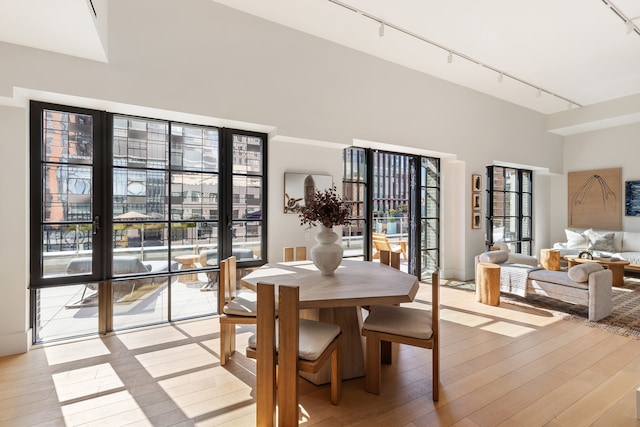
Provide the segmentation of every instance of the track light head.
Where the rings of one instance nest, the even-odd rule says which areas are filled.
[[[382,37],[384,36],[385,30],[384,25],[381,21],[380,26],[378,32],[379,36]]]
[[[448,63],[452,63],[453,59],[453,55],[452,52],[449,52],[448,57],[447,59]]]
[[[502,72],[500,74],[499,72],[498,78],[498,82],[501,83],[502,83],[503,79],[503,75],[504,76]]]

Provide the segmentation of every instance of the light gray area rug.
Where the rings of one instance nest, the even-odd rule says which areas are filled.
[[[513,304],[527,307],[533,307],[547,311],[557,317],[587,326],[600,328],[616,334],[640,339],[640,275],[625,276],[625,285],[621,287],[613,287],[613,314],[597,322],[588,321],[588,311],[587,307],[564,302],[554,299],[536,295],[530,295],[525,298],[503,293],[501,295],[501,303]],[[441,280],[442,285],[475,292],[475,283],[450,280]]]

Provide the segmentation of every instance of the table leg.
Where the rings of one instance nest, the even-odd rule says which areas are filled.
[[[612,272],[612,285],[615,286],[624,286],[624,265],[619,265],[611,264],[607,266]]]
[[[313,320],[317,320],[334,323],[340,326],[342,333],[342,338],[340,351],[341,357],[342,379],[349,379],[365,376],[364,355],[364,340],[361,334],[362,316],[359,307],[339,307],[337,308],[309,309],[301,310],[301,317]],[[330,365],[328,362],[317,374],[299,373],[302,377],[317,385],[330,383]]]

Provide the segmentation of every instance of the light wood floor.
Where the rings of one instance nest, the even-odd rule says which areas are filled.
[[[328,386],[317,387],[301,379],[302,425],[334,426],[590,426],[637,426],[635,389],[640,385],[640,341],[550,317],[544,312],[503,303],[497,308],[476,303],[473,293],[442,287],[442,375],[440,401],[434,404],[431,399],[431,351],[408,347],[394,348],[394,365],[383,367],[383,389],[380,397],[363,392],[363,378],[343,382],[343,397],[339,406],[330,405]],[[0,358],[0,426],[151,425],[208,425],[249,426],[255,424],[255,364],[240,351],[224,369],[218,363],[218,321],[213,318],[114,334],[110,336],[36,348],[26,354]],[[414,306],[428,307],[429,286],[423,285]],[[242,350],[251,331],[240,329],[238,348]]]

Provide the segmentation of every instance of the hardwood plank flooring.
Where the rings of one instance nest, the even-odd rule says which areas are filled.
[[[444,426],[467,427],[500,426],[640,426],[636,416],[636,390],[640,384],[640,341],[558,319],[540,310],[503,303],[496,307],[479,304],[471,292],[444,287],[441,291],[441,393],[439,403],[431,401],[431,351],[403,346],[394,348],[394,364],[382,367],[383,382],[381,396],[364,393],[362,378],[343,382],[343,398],[338,406],[330,405],[329,386],[317,386],[300,379],[302,425],[327,426]],[[62,343],[39,346],[28,353],[0,358],[0,426],[255,426],[255,361],[244,357],[244,347],[253,327],[238,327],[238,350],[224,369],[218,364],[219,328],[217,318],[205,318]],[[428,309],[429,286],[422,284],[413,306]]]

